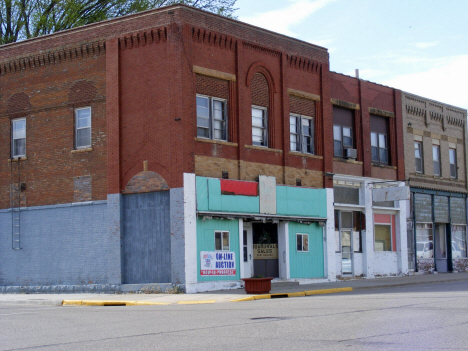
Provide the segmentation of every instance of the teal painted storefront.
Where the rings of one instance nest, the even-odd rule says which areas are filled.
[[[264,215],[260,213],[260,196],[250,196],[222,194],[220,179],[201,177],[196,177],[197,221],[197,273],[199,282],[240,280],[241,250],[239,239],[239,217],[252,221],[258,221],[255,215],[266,216],[266,221],[270,223],[275,218],[280,217],[282,222],[288,222],[288,232],[284,234],[289,246],[289,271],[291,279],[302,278],[317,278],[324,277],[324,256],[323,227],[319,226],[317,220],[325,221],[327,216],[327,194],[325,189],[315,189],[276,185],[276,215]],[[203,276],[199,273],[201,268],[200,251],[215,251],[215,233],[219,230],[230,232],[230,251],[236,254],[236,276]],[[297,252],[296,245],[296,233],[309,234],[309,252]],[[302,224],[297,221],[304,221],[310,224]]]
[[[200,216],[197,220],[197,249],[198,257],[197,262],[198,281],[236,280],[240,280],[240,268],[239,230],[239,220],[217,219],[211,219],[203,220]],[[200,276],[200,260],[199,256],[201,251],[215,251],[215,231],[229,231],[230,241],[230,251],[235,252],[236,266],[236,276]]]
[[[324,258],[323,235],[323,228],[316,223],[313,223],[309,225],[295,222],[289,222],[288,228],[289,242],[289,252],[290,278],[317,278],[324,277]],[[309,252],[298,252],[296,242],[296,234],[308,234],[309,242]]]

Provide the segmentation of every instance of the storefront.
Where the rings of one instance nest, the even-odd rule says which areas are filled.
[[[332,204],[331,189],[315,189],[277,185],[274,177],[259,176],[259,182],[252,182],[201,177],[193,177],[196,184],[196,190],[194,195],[196,200],[194,217],[196,225],[195,233],[186,230],[186,288],[188,292],[205,291],[240,287],[242,283],[241,279],[256,276],[272,277],[283,280],[295,281],[323,279],[329,277],[326,257],[327,245],[325,225],[327,220],[327,204]],[[196,272],[191,266],[196,255]],[[189,244],[194,234],[193,247]],[[191,222],[190,216],[186,216],[186,222]]]
[[[373,189],[392,188],[403,186],[402,182],[386,182],[376,179],[338,175],[334,176],[334,195],[335,251],[336,274],[341,277],[362,276],[370,278],[377,276],[390,276],[403,274],[407,273],[406,232],[406,224],[404,220],[406,215],[405,201],[391,201],[379,202],[373,201]]]
[[[409,261],[409,267],[416,271],[433,272],[460,272],[468,269],[467,243],[466,226],[467,222],[466,207],[466,195],[464,194],[428,190],[416,188],[411,188],[411,221],[415,224],[408,227],[413,228],[412,235],[408,235],[408,246],[412,251],[413,262]]]

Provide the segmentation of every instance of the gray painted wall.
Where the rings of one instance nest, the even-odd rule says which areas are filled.
[[[0,210],[0,286],[26,286],[87,285],[93,290],[98,290],[95,285],[109,285],[109,265],[115,264],[108,260],[110,249],[115,251],[117,245],[109,246],[109,239],[107,201],[23,208],[21,212],[21,250],[13,250],[11,244],[12,226],[12,214],[10,210]]]

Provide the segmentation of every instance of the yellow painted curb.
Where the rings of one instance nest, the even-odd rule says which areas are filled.
[[[305,292],[296,292],[292,293],[288,293],[288,295],[287,293],[288,297],[302,297],[306,295]]]
[[[62,305],[82,305],[82,301],[80,300],[63,300],[62,303]]]
[[[209,304],[214,303],[217,301],[215,300],[201,300],[199,301],[180,301],[176,304]]]
[[[265,299],[269,299],[271,298],[271,294],[266,294],[262,295],[255,295],[253,296],[255,300]]]
[[[306,296],[315,295],[326,294],[344,292],[349,292],[353,290],[351,287],[344,287],[346,288],[342,288],[328,289],[316,290],[306,291],[304,292]]]
[[[232,302],[236,302],[249,301],[253,301],[256,299],[252,296],[247,297],[233,300],[230,301]]]

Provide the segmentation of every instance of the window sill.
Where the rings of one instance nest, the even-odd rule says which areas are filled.
[[[373,163],[370,165],[377,167],[383,168],[396,170],[398,168],[395,166],[388,165],[386,164]]]
[[[232,146],[238,147],[238,143],[235,143],[221,140],[209,139],[208,139],[196,137],[193,139],[196,141],[208,143],[217,144],[223,145]]]
[[[72,155],[73,154],[78,153],[90,152],[94,150],[93,149],[91,146],[90,148],[86,148],[80,149],[71,150]]]
[[[323,156],[320,156],[312,154],[303,153],[299,152],[291,151],[288,153],[291,155],[302,157],[306,157],[316,159],[323,159]]]
[[[14,162],[23,161],[27,160],[27,157],[25,156],[21,156],[23,157],[11,158],[13,159],[8,159],[8,163]]]
[[[250,149],[265,151],[277,153],[282,153],[283,151],[279,149],[274,149],[266,147],[250,145],[244,145],[245,148]]]
[[[352,159],[338,158],[334,157],[333,160],[334,161],[340,162],[353,164],[357,164],[361,165],[364,163],[360,161],[350,160]]]

